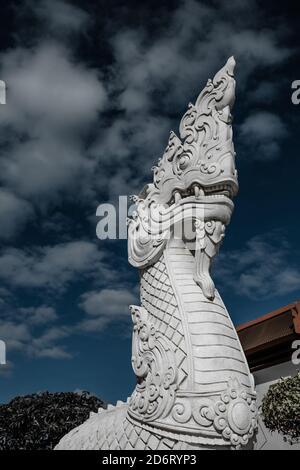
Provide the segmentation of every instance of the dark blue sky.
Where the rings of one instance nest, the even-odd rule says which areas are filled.
[[[206,82],[232,54],[236,58],[237,99],[234,110],[234,131],[240,187],[233,218],[214,270],[214,278],[235,323],[239,324],[300,298],[299,235],[299,184],[300,162],[298,151],[300,106],[291,103],[291,83],[300,78],[299,60],[300,40],[299,25],[300,11],[289,1],[275,5],[270,1],[126,1],[103,2],[46,0],[8,2],[1,12],[0,78],[7,82],[7,104],[0,107],[0,244],[0,339],[6,340],[8,365],[0,368],[0,403],[16,395],[44,390],[56,391],[86,389],[109,401],[127,398],[135,381],[130,364],[131,332],[128,304],[138,302],[138,273],[128,265],[126,240],[100,241],[96,238],[96,210],[99,203],[117,201],[119,195],[135,194],[152,178],[150,169],[162,154],[171,128],[177,131],[180,119],[190,101],[194,101]]]

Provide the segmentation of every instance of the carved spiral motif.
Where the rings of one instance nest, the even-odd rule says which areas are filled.
[[[191,405],[190,402],[177,401],[174,406],[172,412],[172,416],[176,422],[181,423],[185,423],[189,421],[191,417],[192,413]]]
[[[160,335],[148,318],[148,312],[142,307],[130,306],[133,320],[134,328],[132,350],[132,363],[134,371],[139,381],[133,394],[130,401],[129,412],[134,418],[148,421],[152,421],[170,412],[175,398],[175,392],[177,388],[177,374],[175,358],[167,339]]]
[[[176,401],[172,411],[172,417],[176,423],[184,424],[192,420],[203,428],[214,428],[217,432],[221,434],[225,441],[228,441],[233,447],[237,448],[242,445],[246,445],[250,437],[252,437],[257,426],[257,412],[255,404],[255,396],[250,396],[240,384],[237,379],[229,380],[227,390],[221,394],[220,398],[216,402],[211,398],[178,398]]]
[[[211,425],[211,423],[213,419],[213,415],[211,405],[212,404],[211,400],[207,399],[202,399],[200,403],[200,406],[195,406],[193,409],[193,417],[196,422],[200,425],[206,427],[212,426]]]
[[[248,396],[246,391],[240,384],[237,379],[234,379],[229,382],[227,391],[222,394],[220,400],[215,404],[214,409],[215,412],[214,425],[217,430],[221,431],[224,438],[229,440],[234,447],[247,444],[250,437],[252,437],[257,426],[257,410],[255,404],[255,398]]]

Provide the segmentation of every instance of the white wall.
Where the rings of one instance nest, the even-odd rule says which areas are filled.
[[[292,364],[292,362],[286,362],[254,373],[257,394],[258,406],[260,406],[264,396],[267,392],[270,385],[278,381],[282,377],[295,376],[300,367]],[[284,442],[283,438],[277,433],[272,433],[265,427],[261,418],[259,418],[259,427],[254,446],[254,450],[300,450],[300,443],[292,446],[288,443]]]

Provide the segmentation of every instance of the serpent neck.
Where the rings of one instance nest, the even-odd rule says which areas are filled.
[[[255,398],[253,381],[235,329],[217,291],[214,300],[209,301],[193,278],[195,258],[182,240],[170,239],[161,256],[154,264],[141,271],[141,307],[131,306],[134,325],[132,364],[138,379],[137,385],[129,401],[128,419],[142,424],[143,428],[153,430],[163,436],[180,435],[180,439],[199,445],[205,444],[225,446],[230,441],[234,446],[245,444],[253,433],[255,425]]]
[[[226,389],[229,380],[236,377],[240,384],[252,391],[252,378],[238,336],[223,302],[217,290],[213,300],[208,300],[203,294],[201,289],[193,278],[195,258],[182,240],[172,238],[169,243],[164,253],[164,258],[168,277],[177,305],[176,313],[180,318],[187,355],[186,367],[188,372],[186,380],[180,385],[180,389],[185,389],[192,392],[209,393],[221,392]]]

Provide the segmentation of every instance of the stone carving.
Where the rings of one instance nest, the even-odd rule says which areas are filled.
[[[155,328],[154,324],[149,321],[147,309],[141,307],[131,306],[131,310],[134,326],[133,330],[132,353],[132,366],[138,380],[137,386],[129,402],[129,414],[133,417],[142,421],[153,421],[158,418],[169,414],[175,399],[176,383],[177,373],[174,353],[167,339]]]
[[[257,411],[254,399],[247,395],[246,390],[242,387],[237,379],[229,381],[227,391],[223,392],[219,401],[215,403],[213,410],[206,413],[213,419],[214,426],[217,430],[222,432],[223,437],[226,439],[230,439],[232,445],[237,446],[246,445],[251,437],[252,437],[257,426]]]
[[[225,235],[225,225],[220,221],[211,220],[206,222],[197,218],[195,223],[196,233],[196,256],[194,279],[199,286],[201,287],[204,294],[208,299],[213,299],[214,297],[215,286],[210,276],[209,270],[211,265],[211,261],[217,253],[219,246]]]
[[[185,191],[193,185],[208,189],[205,194],[220,190],[228,191],[229,196],[235,196],[238,190],[237,175],[235,168],[235,154],[232,140],[231,111],[235,97],[235,82],[233,75],[235,63],[232,56],[226,64],[215,76],[213,80],[208,80],[206,87],[200,94],[195,105],[189,104],[189,108],[180,123],[180,139],[172,131],[165,153],[154,169],[154,183],[148,186],[147,202],[154,200],[163,203],[169,203],[175,190]]]
[[[132,196],[137,208],[132,218],[128,220],[128,257],[131,264],[139,269],[141,306],[131,306],[133,326],[132,365],[137,378],[137,385],[127,403],[118,402],[117,406],[96,414],[61,440],[57,449],[182,449],[239,448],[249,442],[257,426],[254,383],[235,329],[210,274],[211,263],[221,244],[234,207],[232,199],[237,193],[238,187],[234,148],[232,140],[231,111],[235,98],[234,59],[230,58],[222,69],[207,84],[194,105],[190,104],[180,124],[180,138],[171,132],[167,148],[154,170],[153,183],[146,186],[138,196]]]
[[[215,431],[220,432],[225,440],[229,440],[234,448],[239,448],[243,445],[247,445],[251,437],[253,437],[257,424],[257,411],[255,403],[255,395],[251,396],[247,393],[246,389],[242,387],[237,379],[228,381],[227,389],[222,393],[217,401],[208,398],[198,399],[191,399],[188,397],[182,397],[176,401],[172,411],[172,418],[180,425],[188,422],[193,421],[195,428],[197,434],[197,425],[208,430],[214,428]]]

